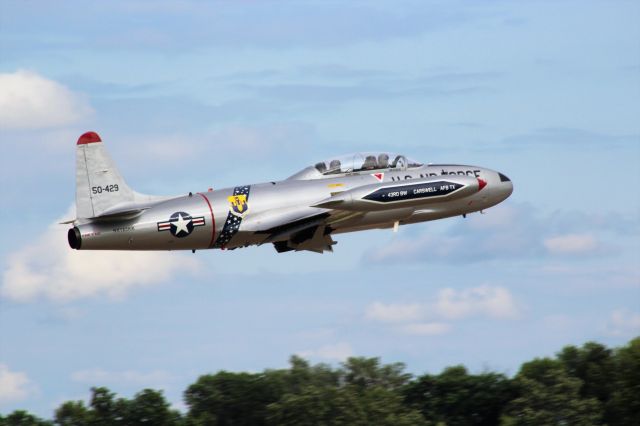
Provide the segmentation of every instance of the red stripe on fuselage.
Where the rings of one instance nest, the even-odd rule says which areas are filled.
[[[211,240],[208,248],[212,248],[215,241],[215,233],[216,229],[215,220],[211,204],[208,198],[204,194],[200,193],[198,193],[206,202],[209,208],[211,214],[212,224],[212,235]]]

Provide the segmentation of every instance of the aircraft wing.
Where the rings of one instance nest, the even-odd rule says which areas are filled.
[[[269,216],[255,216],[243,227],[245,231],[249,231],[260,236],[260,244],[273,243],[275,248],[278,252],[306,250],[321,253],[325,251],[332,251],[332,246],[337,243],[329,235],[333,231],[332,224],[344,219],[353,217],[354,212],[348,212],[319,209],[314,207],[285,209],[279,211],[271,211]]]

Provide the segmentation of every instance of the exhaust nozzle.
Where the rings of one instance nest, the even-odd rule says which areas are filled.
[[[79,229],[75,227],[68,230],[68,240],[69,246],[73,249],[79,250],[81,246],[81,235]]]

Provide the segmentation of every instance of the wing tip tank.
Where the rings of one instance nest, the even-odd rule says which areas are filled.
[[[77,142],[77,145],[83,145],[91,143],[102,142],[100,137],[97,133],[92,131],[88,131],[80,136]]]

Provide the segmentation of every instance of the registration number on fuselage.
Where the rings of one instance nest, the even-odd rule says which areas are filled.
[[[118,184],[106,184],[108,185],[100,186],[94,186],[91,188],[92,194],[96,195],[97,194],[101,194],[104,192],[118,192],[119,190]]]

